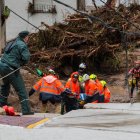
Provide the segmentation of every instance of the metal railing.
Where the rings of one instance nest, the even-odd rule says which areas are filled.
[[[56,6],[54,5],[40,4],[35,4],[34,7],[34,12],[37,13],[56,13]]]

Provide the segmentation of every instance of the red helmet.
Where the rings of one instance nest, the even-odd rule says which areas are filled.
[[[10,116],[14,116],[15,114],[14,107],[10,107],[12,106],[8,107],[8,112]]]

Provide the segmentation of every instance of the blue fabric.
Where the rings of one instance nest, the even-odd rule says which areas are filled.
[[[83,100],[83,102],[86,98],[87,97],[85,93],[80,93],[80,100]]]
[[[45,101],[49,101],[54,104],[54,103],[59,102],[61,102],[61,96],[60,95],[56,95],[47,93],[40,93],[40,95],[39,99],[44,102]]]

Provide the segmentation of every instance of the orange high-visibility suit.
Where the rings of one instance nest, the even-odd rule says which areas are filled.
[[[101,94],[105,95],[104,96],[104,103],[109,103],[110,101],[111,94],[110,90],[106,87],[104,87]]]
[[[101,92],[103,89],[103,87],[101,83],[97,78],[96,80],[94,80],[97,86],[98,91]]]
[[[38,80],[40,81],[36,83],[33,87],[33,89],[40,92],[41,93],[46,93],[54,95],[60,95],[60,93],[64,91],[65,88],[64,87],[60,81],[61,80],[59,80],[55,77],[51,75],[49,75],[44,77],[40,80]]]
[[[70,112],[69,111],[78,109],[79,103],[78,105],[78,100],[77,100],[80,96],[80,85],[78,81],[79,76],[78,72],[73,72],[71,75],[71,79],[70,77],[65,86],[65,88],[66,88],[70,89],[72,93],[72,94],[69,95],[64,98],[63,99],[65,103],[65,106],[66,112]]]
[[[90,80],[89,80],[85,82],[85,92],[87,96],[86,101],[84,102],[88,103],[92,103],[91,102],[97,103],[99,99],[99,93],[98,88],[95,82],[96,81]]]
[[[75,80],[74,82],[73,77],[74,74],[78,74],[79,73],[75,72],[71,74],[71,77],[67,82],[65,86],[65,88],[67,88],[71,90],[73,94],[74,93],[75,93],[77,98],[79,98],[80,94],[80,85],[77,78],[76,82]]]
[[[60,103],[61,101],[61,95],[60,95],[65,89],[65,88],[60,81],[61,80],[58,80],[55,76],[51,75],[48,75],[44,77],[36,83],[33,87],[34,90],[39,92],[40,93],[40,97],[39,98],[42,102],[42,107],[41,112],[45,113],[47,110],[46,111],[47,102],[49,101],[53,104]],[[60,106],[58,106],[59,108],[60,111]],[[56,110],[58,110],[57,107]]]
[[[97,90],[98,88],[95,82],[96,81],[91,80],[87,80],[89,81],[85,82],[85,92],[87,96],[91,96],[94,95],[94,94]]]

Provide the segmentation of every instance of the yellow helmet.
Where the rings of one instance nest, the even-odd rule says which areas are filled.
[[[91,74],[90,77],[90,79],[94,79],[94,81],[97,77],[95,74]]]
[[[106,84],[106,81],[102,80],[103,81],[100,81],[103,87],[106,86],[107,82]]]

